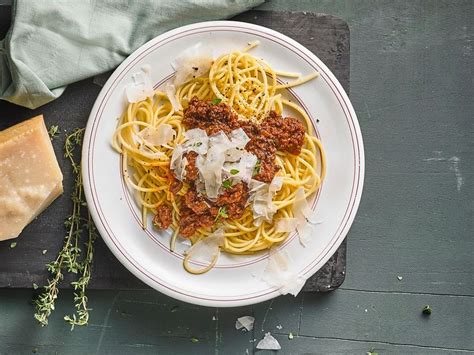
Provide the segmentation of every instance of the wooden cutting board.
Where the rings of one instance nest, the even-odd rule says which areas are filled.
[[[53,140],[54,148],[64,175],[64,195],[59,198],[42,214],[25,229],[16,241],[18,245],[11,250],[10,245],[11,241],[0,242],[0,287],[29,288],[34,283],[43,285],[49,276],[44,265],[55,257],[62,246],[65,230],[63,222],[71,210],[70,194],[73,183],[72,171],[63,156],[63,147],[65,136],[65,131],[70,132],[77,127],[85,127],[91,109],[98,94],[110,73],[99,76],[70,85],[60,98],[38,109],[32,110],[11,104],[5,101],[0,101],[0,130],[39,114],[43,114],[47,125],[59,125],[61,135]],[[348,25],[342,20],[329,15],[304,12],[249,11],[234,18],[236,20],[258,24],[278,31],[294,39],[312,51],[331,69],[349,94],[349,57],[350,42]],[[96,289],[143,289],[148,287],[124,268],[108,249],[100,237],[95,244],[94,269],[90,287]],[[327,291],[335,289],[341,285],[345,277],[346,255],[346,243],[345,241],[322,269],[307,281],[304,291]],[[10,14],[0,13],[0,18],[8,19]],[[9,10],[8,6],[0,6],[0,12]],[[63,282],[63,287],[69,287],[69,282]],[[47,250],[46,255],[41,252]]]

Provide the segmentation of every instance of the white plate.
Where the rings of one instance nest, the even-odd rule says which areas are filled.
[[[309,277],[322,267],[337,249],[349,230],[359,205],[364,177],[364,154],[361,133],[354,110],[343,88],[327,67],[312,53],[300,44],[280,33],[263,27],[239,22],[219,21],[194,24],[176,29],[159,36],[139,48],[118,67],[102,89],[92,110],[87,126],[83,148],[83,175],[86,197],[93,217],[100,234],[116,257],[136,276],[155,289],[177,299],[201,305],[226,307],[253,304],[279,296],[278,290],[268,285],[259,278],[267,262],[268,252],[250,256],[230,256],[222,253],[216,267],[204,275],[191,275],[182,268],[182,252],[187,246],[180,244],[177,253],[169,252],[169,233],[159,233],[153,230],[143,230],[140,225],[139,210],[121,178],[120,169],[120,157],[111,147],[110,142],[119,117],[126,106],[125,87],[132,82],[131,76],[145,65],[150,65],[152,81],[156,88],[173,75],[170,63],[185,49],[198,42],[211,44],[215,54],[243,48],[248,42],[259,40],[261,44],[251,52],[255,55],[263,58],[276,69],[307,74],[316,70],[321,74],[319,78],[292,90],[292,94],[305,108],[311,117],[327,153],[327,176],[315,200],[314,208],[322,224],[318,225],[317,233],[305,249],[294,236],[280,247],[288,251],[294,260],[294,268],[304,277]]]

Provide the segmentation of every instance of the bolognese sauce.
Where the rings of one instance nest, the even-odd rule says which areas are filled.
[[[261,182],[270,183],[280,168],[276,162],[276,154],[277,150],[291,153],[296,155],[300,154],[305,138],[306,131],[304,125],[295,118],[282,116],[273,111],[259,124],[248,121],[239,120],[237,115],[224,103],[214,104],[210,101],[203,100],[193,97],[184,111],[183,123],[187,129],[199,128],[205,130],[209,136],[220,133],[230,134],[233,130],[241,128],[250,139],[244,149],[258,158],[252,178]],[[233,219],[241,218],[245,210],[249,194],[249,188],[245,182],[240,182],[234,185],[223,188],[216,200],[212,201],[199,193],[194,183],[199,179],[199,171],[196,166],[197,153],[193,152],[187,152],[186,181],[191,184],[183,198],[180,209],[179,234],[184,237],[190,237],[194,235],[198,228],[211,226],[219,220],[228,218]],[[172,212],[166,208],[160,209],[160,205],[155,218],[159,227],[164,228]],[[161,212],[165,217],[157,217]]]

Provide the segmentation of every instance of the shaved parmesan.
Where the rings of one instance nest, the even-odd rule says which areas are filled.
[[[273,216],[277,211],[276,207],[273,203],[273,198],[276,192],[280,190],[282,186],[283,181],[281,177],[275,176],[272,180],[270,184],[259,182],[254,181],[256,180],[251,180],[249,188],[250,188],[251,194],[250,199],[252,203],[253,201],[252,208],[254,219],[254,225],[259,226],[263,221],[272,222]]]
[[[181,53],[171,64],[175,71],[175,75],[172,83],[168,82],[165,86],[165,92],[169,99],[175,111],[179,111],[182,110],[182,106],[176,97],[176,89],[183,84],[191,79],[205,75],[209,71],[213,61],[212,52],[211,48],[203,45],[199,42]]]
[[[270,332],[269,332],[267,333],[266,333],[263,339],[259,341],[256,347],[257,349],[266,350],[278,350],[282,349],[278,341],[272,336]]]
[[[303,217],[308,218],[311,216],[312,212],[307,201],[305,195],[303,187],[299,187],[296,192],[295,196],[295,200],[293,206],[294,211],[295,215],[298,214],[302,215]]]
[[[241,317],[236,320],[235,327],[237,330],[244,329],[247,331],[252,331],[255,319],[255,318],[251,316],[244,316],[242,317]]]
[[[175,71],[174,85],[177,87],[194,78],[202,76],[209,71],[213,61],[212,50],[209,46],[205,46],[200,42],[198,42],[181,53],[171,64]]]
[[[236,149],[237,148],[244,149],[246,145],[250,140],[250,139],[242,128],[237,129],[233,130],[229,136],[230,140]]]
[[[182,106],[178,99],[176,97],[176,86],[168,81],[165,86],[164,90],[174,110],[174,111],[178,111],[182,110]]]
[[[295,200],[293,206],[293,212],[295,217],[297,221],[297,229],[299,236],[300,243],[304,246],[306,246],[314,232],[314,227],[313,229],[311,225],[322,223],[315,220],[314,213],[311,209],[307,201],[305,196],[304,189],[301,187],[297,189],[295,196]]]
[[[216,257],[218,257],[220,251],[220,247],[223,246],[225,238],[223,229],[220,228],[208,236],[203,238],[196,243],[190,248],[189,248],[186,253],[191,260],[204,262],[209,264],[213,262]]]
[[[241,178],[241,180],[248,183],[252,178],[252,177],[256,163],[257,163],[258,159],[254,154],[247,152],[243,152],[239,164],[239,169],[238,167],[239,173],[236,175]]]
[[[147,127],[139,132],[139,136],[148,144],[152,146],[160,146],[166,144],[174,138],[176,133],[170,124],[161,124],[157,127]]]
[[[132,83],[126,87],[126,94],[127,98],[130,103],[134,103],[145,100],[149,97],[154,97],[154,89],[148,72],[142,69],[141,71],[133,74],[132,77]]]
[[[294,264],[286,251],[279,251],[278,249],[270,252],[270,256],[262,278],[269,286],[277,287],[282,295],[291,294],[295,296],[300,292],[305,283],[306,279],[297,275],[295,271],[290,268]]]
[[[278,192],[281,188],[283,183],[283,178],[279,176],[275,176],[272,180],[269,187],[269,192],[274,194],[274,193]]]
[[[298,222],[298,218],[283,218],[276,220],[275,228],[276,232],[292,232],[296,230]]]
[[[227,136],[222,132],[209,137],[209,148],[207,152],[206,157],[200,156],[196,159],[196,165],[205,183],[206,194],[208,198],[213,199],[217,198],[222,181],[222,171],[225,160],[225,152],[229,146],[230,142]]]
[[[241,128],[234,130],[228,136],[222,131],[209,137],[204,130],[198,128],[189,130],[184,133],[185,141],[176,147],[171,160],[171,168],[179,179],[182,179],[182,160],[181,156],[186,152],[193,151],[197,153],[196,162],[196,166],[199,172],[199,178],[196,182],[197,191],[203,193],[208,198],[212,200],[217,198],[222,185],[222,180],[230,178],[235,182],[241,181],[250,182],[257,159],[258,160],[256,156],[243,149],[250,139]]]
[[[184,179],[182,178],[185,174],[185,166],[187,162],[187,159],[185,163],[183,157],[184,150],[182,146],[178,145],[174,148],[170,163],[170,167],[174,172],[175,176],[181,181]]]
[[[204,130],[197,128],[185,132],[184,135],[187,141],[183,145],[186,151],[193,151],[197,153],[202,155],[206,154],[208,150],[209,138]]]

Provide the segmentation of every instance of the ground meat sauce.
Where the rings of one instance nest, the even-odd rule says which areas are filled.
[[[171,170],[170,170],[168,174],[169,183],[169,187],[170,191],[174,194],[177,194],[181,189],[183,185],[183,183],[177,179],[176,178]]]
[[[166,204],[160,204],[162,205],[158,206],[156,215],[154,216],[153,223],[157,228],[164,229],[168,229],[172,222],[172,207]]]
[[[196,191],[195,186],[191,186],[184,196],[183,205],[180,210],[181,216],[179,223],[180,227],[180,235],[187,237],[193,236],[197,229],[201,227],[210,227],[220,218],[226,218],[237,219],[241,217],[245,209],[245,205],[249,196],[247,184],[239,183],[228,189],[226,189],[218,198],[215,202],[209,201]]]
[[[284,151],[297,155],[300,154],[302,146],[303,146],[305,137],[305,129],[301,121],[295,118],[289,117],[283,118],[272,110],[266,119],[265,118],[261,125],[261,132],[263,136],[273,140],[275,143],[277,150]]]
[[[236,114],[232,112],[229,106],[223,103],[213,105],[210,101],[199,100],[197,97],[193,97],[190,101],[187,108],[184,111],[183,123],[188,129],[199,128],[205,130],[208,135],[218,134],[221,130],[228,135],[233,130],[239,128],[239,122]]]
[[[184,196],[184,204],[195,213],[197,214],[201,214],[211,207],[209,203],[207,202],[206,201],[204,197],[195,190],[195,188],[190,188]]]
[[[259,160],[254,172],[256,174],[252,177],[255,179],[263,182],[270,183],[276,173],[279,169],[279,166],[275,163],[276,151],[275,143],[270,139],[266,137],[258,135],[251,139],[247,144],[245,148],[248,151],[254,154]]]
[[[186,180],[189,182],[193,182],[197,180],[199,176],[199,171],[197,167],[196,168],[196,163],[197,153],[193,151],[186,153],[184,157],[187,159],[187,164],[185,169],[186,173]]]
[[[283,118],[272,110],[260,125],[247,121],[238,120],[238,116],[232,112],[229,106],[223,103],[213,104],[209,101],[200,100],[196,97],[193,97],[184,111],[183,123],[187,129],[200,128],[206,131],[209,136],[221,132],[228,134],[238,128],[242,128],[250,139],[245,148],[259,159],[253,178],[263,182],[270,183],[280,167],[275,162],[277,150],[284,151],[294,154],[299,154],[304,143],[305,129],[302,123],[297,119],[290,117]],[[201,227],[210,227],[220,218],[238,219],[242,217],[249,194],[247,185],[242,182],[235,185],[228,189],[224,189],[215,202],[209,201],[197,192],[193,183],[199,177],[196,161],[197,153],[189,152],[186,156],[188,163],[186,167],[186,179],[191,185],[184,197],[180,212],[180,234],[184,237],[189,237],[195,234],[196,230]]]
[[[217,198],[216,205],[219,206],[224,207],[228,218],[233,219],[238,219],[242,217],[249,194],[248,188],[246,184],[241,182],[228,189],[225,189],[221,195]]]
[[[200,214],[196,214],[192,209],[182,206],[180,210],[179,230],[179,234],[184,237],[189,237],[193,236],[198,228],[203,227],[208,227],[212,226],[215,222],[218,211],[219,210],[215,208],[211,208]]]

